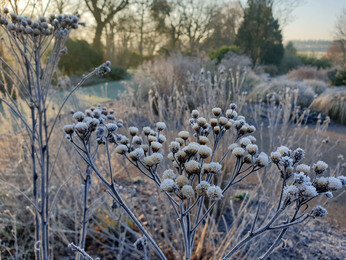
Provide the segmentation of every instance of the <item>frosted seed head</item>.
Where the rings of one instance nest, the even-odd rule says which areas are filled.
[[[252,158],[252,156],[248,154],[249,155],[245,155],[243,158],[244,163],[248,164],[252,164],[253,163]]]
[[[232,110],[236,110],[237,109],[237,105],[233,103],[232,104],[231,102],[230,107]]]
[[[302,172],[306,175],[309,174],[310,170],[310,166],[309,166],[305,164],[299,164],[301,165],[297,165],[296,170],[298,173],[301,172]]]
[[[183,198],[188,199],[193,199],[195,197],[195,193],[194,190],[191,185],[184,185],[181,189],[181,193],[183,197]]]
[[[164,135],[160,134],[158,138],[158,142],[162,144],[166,142],[167,139],[166,138]]]
[[[151,147],[153,151],[153,152],[157,152],[162,148],[162,144],[158,142],[153,142],[151,143]]]
[[[210,162],[212,163],[204,164],[203,167],[204,173],[218,174],[221,173],[222,165],[216,162]]]
[[[303,149],[299,148],[297,148],[297,149],[293,151],[292,155],[294,159],[294,163],[298,162],[302,160],[305,154],[305,151]]]
[[[281,158],[280,162],[279,162],[282,166],[287,168],[288,167],[292,167],[293,163],[293,159],[289,158],[291,157],[285,156]]]
[[[262,152],[258,155],[257,160],[257,164],[262,167],[267,167],[269,164],[269,159],[267,154],[263,152]]]
[[[141,145],[143,142],[142,138],[138,136],[134,136],[132,139],[132,143],[136,145]]]
[[[298,188],[294,185],[287,185],[289,186],[285,186],[283,192],[284,197],[290,200],[290,201],[294,201],[294,200],[299,198],[300,193]]]
[[[219,124],[222,126],[226,125],[228,123],[228,119],[225,117],[220,117],[219,120]]]
[[[120,154],[124,154],[128,151],[128,147],[125,145],[121,144],[117,146],[115,150],[116,152],[116,153]]]
[[[228,150],[232,153],[235,148],[239,147],[240,146],[236,143],[234,143],[228,146]]]
[[[243,148],[239,147],[235,147],[232,152],[232,153],[236,158],[240,158],[243,157],[244,153],[245,155],[245,150]]]
[[[250,139],[250,141],[254,144],[256,142],[256,138],[254,136],[250,135],[246,137],[249,139]]]
[[[319,161],[315,164],[313,164],[313,167],[312,167],[316,174],[320,174],[324,173],[327,168],[328,168],[328,164],[326,164],[326,163],[322,161]]]
[[[195,119],[199,117],[199,111],[197,110],[193,110],[191,114],[194,119],[195,117]]]
[[[221,108],[217,107],[216,107],[212,109],[212,113],[216,116],[219,116],[220,115],[222,111]]]
[[[228,109],[226,112],[226,117],[230,119],[238,118],[236,117],[238,116],[237,112],[231,109]]]
[[[173,153],[175,153],[179,151],[180,147],[180,143],[176,142],[177,141],[172,141],[169,146],[170,151]]]
[[[199,154],[201,158],[205,159],[209,157],[209,155],[210,157],[212,153],[212,149],[205,145],[201,145],[198,151]]]
[[[207,190],[209,189],[210,185],[210,183],[206,181],[201,181],[196,187],[196,193],[200,196],[207,196]]]
[[[220,200],[223,196],[221,188],[218,186],[213,185],[215,186],[210,186],[207,191],[207,195],[209,199],[214,200]]]
[[[210,121],[210,125],[213,127],[217,126],[218,122],[219,121],[215,118],[212,118]]]
[[[168,169],[164,171],[162,175],[162,179],[164,180],[166,179],[170,179],[174,180],[176,176],[176,175],[173,170],[169,169]]]
[[[202,127],[207,124],[207,120],[203,117],[199,117],[197,120],[197,124]]]
[[[175,141],[179,143],[181,147],[182,146],[184,145],[184,140],[182,138],[178,137],[174,139],[176,140]]]
[[[183,175],[179,175],[175,180],[175,181],[177,185],[180,189],[184,186],[188,184],[189,182],[187,177]]]
[[[201,146],[197,143],[193,142],[191,143],[186,147],[185,151],[189,156],[193,156],[193,155],[197,154],[198,151],[200,147]]]
[[[201,169],[201,164],[198,162],[194,160],[191,160],[186,163],[185,164],[185,169],[186,173],[190,175],[195,174],[199,174]]]
[[[187,131],[180,131],[178,134],[179,138],[184,139],[182,140],[187,140],[189,137],[189,132]]]
[[[290,156],[291,152],[291,151],[288,147],[284,146],[281,146],[277,148],[277,152],[278,152],[283,156]]]
[[[144,156],[144,150],[141,148],[136,148],[135,150],[129,153],[130,160],[131,158],[133,161],[137,161],[142,159]]]
[[[219,126],[215,126],[214,128],[214,132],[217,136],[220,132],[220,127]]]
[[[188,156],[186,152],[182,151],[178,151],[176,154],[176,157],[179,162],[182,163],[186,162],[186,161],[188,158]]]
[[[305,198],[306,199],[312,198],[318,195],[318,194],[315,187],[311,185],[303,185],[299,188],[301,196]]]
[[[258,150],[258,146],[254,144],[250,143],[252,144],[248,144],[246,147],[246,151],[251,155],[255,155],[256,154]]]
[[[328,190],[331,191],[335,191],[343,188],[341,187],[343,186],[341,180],[337,178],[333,177],[329,177],[328,180]]]
[[[131,126],[133,127],[129,127],[129,132],[131,136],[134,136],[138,134],[138,128],[136,127]]]
[[[346,177],[344,176],[338,176],[337,178],[340,180],[343,186],[346,186]]]
[[[83,135],[87,133],[88,131],[88,127],[86,123],[82,122],[78,122],[75,127],[75,128],[78,133]]]
[[[324,217],[328,214],[327,210],[323,207],[319,205],[317,206],[316,206],[312,209],[311,214],[312,217]]]
[[[209,141],[209,139],[208,138],[204,136],[200,136],[198,142],[199,144],[204,145],[208,143]]]
[[[143,133],[147,136],[150,134],[151,128],[149,127],[144,127],[143,129]]]
[[[241,147],[244,148],[248,145],[251,144],[251,140],[249,138],[245,137],[243,137],[242,139],[241,137],[239,144],[240,142]]]
[[[156,142],[157,140],[157,138],[155,136],[149,135],[148,138],[149,143]]]
[[[166,129],[166,124],[163,122],[158,122],[157,124],[156,122],[156,126],[158,130],[158,131],[162,131]]]
[[[85,117],[84,113],[80,111],[79,111],[75,113],[74,112],[73,117],[74,119],[79,122],[82,122]]]
[[[68,135],[72,135],[74,132],[74,130],[73,125],[65,125],[63,129],[66,134]]]
[[[168,178],[166,179],[165,179],[161,182],[160,187],[163,191],[170,192],[172,192],[174,189],[176,184],[175,184],[174,180],[173,180],[169,178]]]

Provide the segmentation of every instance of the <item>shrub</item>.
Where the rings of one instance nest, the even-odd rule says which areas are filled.
[[[298,57],[303,65],[307,66],[311,66],[316,67],[319,69],[323,69],[330,68],[332,64],[331,60],[325,57],[319,58],[313,57],[315,56],[298,55]]]
[[[96,67],[103,62],[103,58],[102,53],[93,48],[89,43],[84,40],[73,40],[69,39],[66,44],[68,54],[61,57],[58,67],[62,70],[68,75],[75,74],[80,74],[90,70]]]
[[[325,82],[329,82],[328,73],[326,70],[315,68],[317,67],[307,66],[301,66],[289,72],[287,75],[288,78],[293,78],[301,80],[310,79],[315,79],[320,80]]]
[[[311,108],[314,109],[318,110],[326,114],[336,121],[342,124],[346,124],[346,87],[339,87],[337,88],[333,88],[329,89],[320,96],[312,103]]]
[[[218,49],[214,50],[210,52],[209,57],[211,59],[216,59],[218,64],[219,63],[221,62],[221,61],[225,56],[227,54],[230,52],[237,54],[241,54],[240,48],[238,46],[234,45],[229,45],[231,46],[223,46]]]
[[[304,107],[308,107],[312,102],[316,93],[312,87],[304,83],[299,81],[286,79],[282,77],[273,79],[269,82],[264,82],[256,86],[250,94],[249,93],[248,99],[253,100],[260,100],[265,101],[269,100],[274,101],[278,103],[287,91],[292,92],[297,91],[297,98],[298,96],[297,105]]]
[[[331,81],[331,85],[338,86],[346,86],[346,70],[345,68],[343,69],[337,69],[331,70],[328,74],[328,76]]]
[[[126,70],[120,67],[116,66],[110,66],[111,71],[105,75],[105,79],[106,78],[113,80],[121,80],[126,78],[127,74]]]

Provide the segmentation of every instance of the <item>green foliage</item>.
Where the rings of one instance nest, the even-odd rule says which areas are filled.
[[[68,52],[68,54],[61,57],[58,67],[62,70],[68,75],[77,74],[83,73],[91,70],[103,63],[103,57],[101,52],[92,47],[89,43],[84,40],[71,40],[71,39],[67,41],[66,45]]]
[[[126,70],[118,66],[112,66],[110,67],[111,71],[104,76],[107,78],[113,80],[121,80],[126,78],[127,74]]]
[[[223,46],[217,49],[210,52],[209,57],[209,58],[213,59],[217,59],[218,64],[221,61],[227,53],[232,52],[237,54],[241,54],[241,51],[239,47],[235,45],[231,45],[229,46]]]
[[[284,74],[285,74],[291,70],[296,68],[302,65],[302,63],[298,56],[297,55],[297,51],[292,42],[289,42],[286,46],[284,50],[284,55],[279,68],[279,73]]]
[[[309,66],[313,66],[318,68],[319,69],[323,69],[330,68],[332,64],[330,59],[326,58],[327,57],[317,58],[313,56],[299,55],[298,56],[298,57],[303,65]]]
[[[338,86],[346,86],[346,69],[334,69],[328,73],[328,76],[331,81],[331,85]]]
[[[271,1],[265,0],[248,0],[248,5],[244,11],[244,19],[239,28],[236,40],[236,44],[241,47],[244,51],[253,61],[253,65],[258,64],[268,64],[279,65],[283,56],[283,51],[282,36],[278,20],[273,17],[272,6]]]

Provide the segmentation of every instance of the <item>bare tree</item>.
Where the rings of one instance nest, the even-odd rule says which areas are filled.
[[[346,65],[346,8],[344,8],[341,14],[338,18],[335,27],[335,31],[334,36],[335,40],[338,44],[342,52],[343,58],[343,64]]]
[[[102,44],[101,39],[103,31],[107,24],[111,22],[115,14],[116,14],[122,10],[128,5],[129,1],[127,0],[118,0],[120,1],[114,0],[84,0],[89,10],[92,14],[96,22],[96,29],[93,42],[93,46],[98,49],[102,51]]]

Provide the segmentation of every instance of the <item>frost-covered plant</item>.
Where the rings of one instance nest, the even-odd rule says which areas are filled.
[[[71,31],[79,28],[80,24],[78,16],[68,15],[50,15],[48,18],[41,16],[36,20],[28,17],[23,17],[15,13],[10,13],[8,8],[4,8],[0,15],[0,26],[4,33],[4,43],[13,61],[9,61],[3,57],[0,57],[1,65],[0,69],[1,89],[0,102],[7,105],[25,128],[27,133],[27,137],[30,141],[30,152],[32,172],[32,188],[33,196],[30,202],[35,215],[35,251],[37,259],[49,259],[49,224],[51,215],[50,208],[50,179],[53,166],[50,155],[51,139],[54,130],[66,101],[72,94],[86,80],[96,74],[100,76],[109,71],[109,62],[105,63],[84,77],[66,97],[59,108],[52,122],[48,111],[53,110],[50,104],[52,94],[51,89],[52,81],[60,56],[66,53],[65,44]],[[25,109],[29,110],[30,116],[25,116]],[[20,101],[24,101],[25,107],[21,107]]]
[[[138,227],[143,234],[149,241],[160,258],[165,259],[164,255],[156,243],[151,237],[126,203],[119,192],[119,190],[113,177],[114,173],[113,172],[111,160],[111,152],[110,145],[116,145],[116,153],[125,154],[129,151],[126,145],[129,141],[126,137],[117,133],[118,128],[124,127],[121,119],[118,121],[114,115],[114,111],[107,111],[107,108],[100,105],[96,107],[92,107],[84,112],[78,111],[73,114],[74,123],[71,125],[65,125],[63,129],[66,135],[66,137],[71,143],[77,152],[83,160],[98,177],[106,187],[108,192],[114,201],[114,205],[118,206],[124,209],[125,211]],[[99,147],[105,145],[108,167],[107,175],[104,176],[96,163],[97,156],[99,152]],[[139,129],[130,126],[129,131],[132,137],[131,142],[136,143],[141,143],[140,139],[135,137]],[[131,156],[134,158],[138,158],[142,157],[141,149],[133,151]],[[85,225],[83,227],[83,235],[82,239],[84,240],[86,235]],[[159,155],[158,158],[154,158],[153,160],[160,160]]]
[[[259,202],[257,213],[247,236],[237,244],[223,258],[228,259],[247,243],[264,232],[272,230],[281,230],[280,234],[262,258],[266,258],[277,246],[290,227],[314,217],[322,217],[328,212],[320,206],[315,207],[309,214],[305,214],[301,211],[302,207],[316,197],[321,195],[332,196],[330,192],[341,189],[345,181],[344,177],[317,178],[309,174],[310,167],[299,163],[304,156],[304,151],[299,148],[293,151],[284,146],[280,147],[268,157],[265,153],[259,151],[256,140],[251,134],[256,130],[254,126],[248,124],[243,116],[237,114],[235,104],[231,104],[229,109],[224,113],[217,107],[212,109],[213,117],[209,120],[200,116],[199,110],[193,110],[190,121],[191,131],[181,131],[175,140],[170,142],[168,154],[164,155],[164,146],[167,140],[163,133],[166,128],[165,122],[158,122],[154,128],[144,127],[142,133],[134,126],[128,128],[128,136],[116,133],[117,123],[106,123],[107,115],[100,116],[96,113],[99,123],[95,126],[95,109],[92,113],[86,112],[86,117],[81,116],[81,111],[75,118],[78,122],[74,125],[64,126],[67,136],[85,162],[90,165],[112,193],[118,194],[111,184],[115,182],[112,176],[109,148],[109,143],[115,146],[115,152],[123,156],[142,174],[159,186],[162,191],[162,195],[167,198],[180,226],[185,248],[185,259],[191,259],[193,252],[197,229],[205,224],[215,206],[230,188],[255,172],[269,165],[271,160],[278,168],[282,179],[282,188],[278,197],[277,208],[268,221],[260,227],[256,228],[256,224],[260,209]],[[88,150],[93,132],[99,145],[105,145],[109,162],[109,174],[111,182],[107,181],[98,171],[92,159],[96,152]],[[224,168],[225,158],[230,155],[235,159],[232,173],[227,181],[219,187],[216,180]],[[225,151],[220,151],[224,136],[233,134],[234,140]],[[321,174],[329,167],[319,160],[313,167],[315,174]],[[289,221],[285,221],[280,218],[284,213],[289,214],[292,206],[296,209]],[[170,163],[171,167],[167,168],[160,167],[166,158]],[[119,201],[120,195],[115,195],[117,203],[124,207],[123,201]],[[82,145],[76,144],[76,138]],[[132,212],[127,211],[131,217]]]

